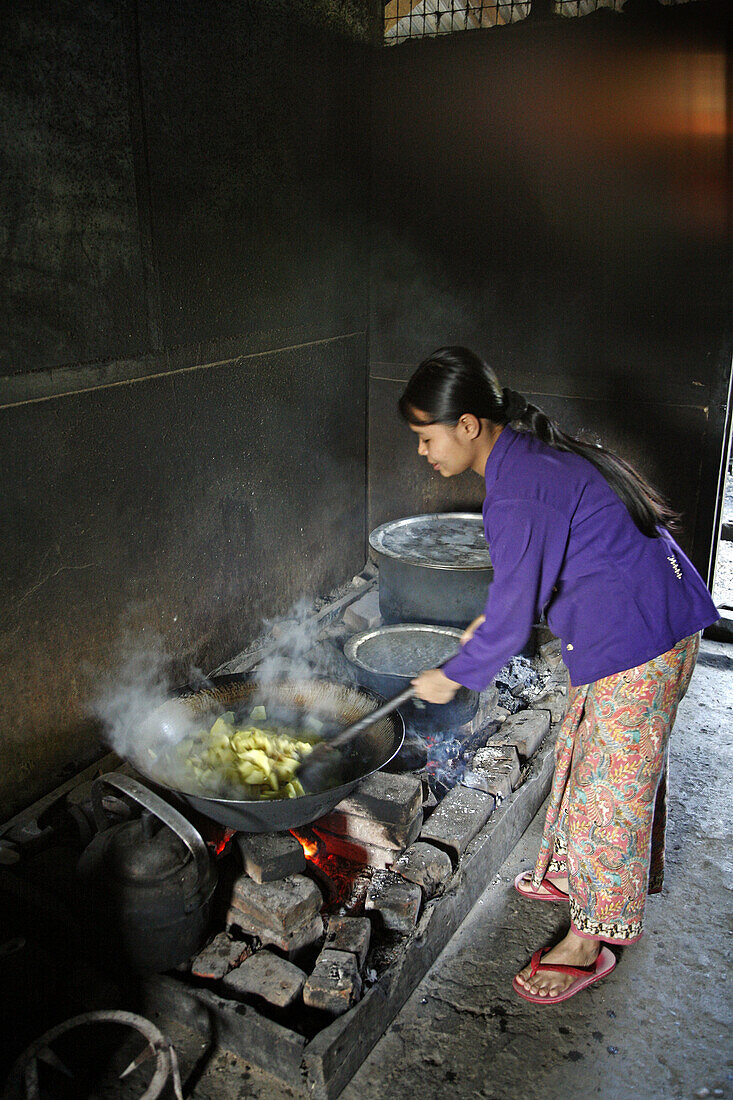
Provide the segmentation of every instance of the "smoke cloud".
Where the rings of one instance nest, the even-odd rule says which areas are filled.
[[[173,659],[160,636],[127,629],[119,641],[114,655],[114,670],[104,676],[94,675],[98,688],[87,709],[101,725],[103,738],[113,751],[139,769],[176,788],[200,794],[213,792],[199,790],[181,755],[170,750],[210,725],[229,708],[213,699],[210,707],[193,706],[177,699],[175,691],[183,685],[172,678]],[[354,684],[349,664],[338,649],[324,635],[323,628],[313,613],[312,604],[301,598],[284,618],[264,621],[262,637],[266,640],[266,654],[249,677],[259,685],[250,705],[263,704],[268,714],[278,710],[271,687],[279,681],[311,681],[315,679],[344,684]],[[211,682],[200,669],[191,667],[186,679],[193,687],[205,689]]]
[[[273,642],[253,673],[253,679],[257,680],[266,704],[267,686],[282,679],[295,680],[323,679],[337,683],[352,685],[356,682],[350,665],[343,655],[324,635],[323,627],[313,614],[311,604],[302,597],[293,607],[287,616],[276,620],[266,620],[264,625]]]
[[[162,746],[174,744],[190,734],[193,723],[192,716],[171,698],[174,690],[170,672],[172,662],[160,635],[149,634],[145,637],[126,634],[118,641],[113,671],[97,679],[101,685],[96,696],[89,702],[89,711],[101,725],[105,741],[118,755],[144,766],[151,753],[159,751]],[[189,683],[205,683],[206,679],[201,670],[192,667],[189,672]]]

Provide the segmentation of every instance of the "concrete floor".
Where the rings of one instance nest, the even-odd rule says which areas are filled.
[[[533,1006],[517,998],[510,980],[536,947],[556,939],[566,928],[563,907],[521,899],[511,887],[516,874],[532,864],[541,833],[541,813],[465,922],[343,1093],[342,1100],[399,1100],[403,1097],[496,1100],[572,1100],[595,1096],[605,1100],[674,1100],[710,1096],[733,1098],[733,986],[729,974],[733,939],[733,646],[705,641],[690,691],[681,707],[672,740],[671,797],[665,890],[648,902],[645,935],[639,944],[619,952],[617,969],[605,982],[555,1007]],[[231,1058],[216,1058],[189,1094],[197,1100],[291,1097],[292,1093]]]

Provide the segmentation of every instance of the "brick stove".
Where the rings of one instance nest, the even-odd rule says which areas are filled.
[[[554,734],[567,706],[567,679],[555,640],[540,633],[531,667],[540,688],[529,703],[520,690],[483,693],[475,719],[441,737],[418,738],[408,727],[405,747],[390,772],[376,772],[327,816],[286,836],[236,836],[233,842],[243,857],[243,875],[235,881],[225,929],[193,965],[202,976],[212,950],[219,953],[219,979],[195,990],[177,975],[153,979],[148,990],[151,1008],[198,1028],[210,1028],[212,1015],[220,1042],[300,1094],[330,1098],[338,1095],[493,877],[545,799],[552,776]],[[345,631],[364,625],[358,611],[344,617],[342,608],[324,623],[324,636],[342,641]],[[242,962],[232,962],[231,936],[255,937],[262,945]],[[259,658],[255,654],[225,671],[244,671]],[[516,670],[509,669],[505,681],[517,680]]]
[[[262,835],[238,833],[192,818],[218,861],[220,879],[206,941],[197,956],[174,971],[137,981],[134,1006],[164,1029],[169,1020],[242,1057],[304,1096],[336,1097],[492,879],[546,796],[552,776],[554,734],[566,706],[567,681],[554,640],[546,637],[531,665],[543,689],[514,714],[498,703],[495,688],[483,695],[474,720],[425,745],[410,734],[391,771],[374,773],[328,815],[291,833]],[[321,634],[331,642],[345,635],[344,610],[373,587],[373,580],[363,582],[320,610]],[[21,851],[23,839],[44,826],[26,815],[26,822],[5,834]],[[263,655],[255,649],[223,671],[248,671]],[[84,783],[62,795],[79,816]]]

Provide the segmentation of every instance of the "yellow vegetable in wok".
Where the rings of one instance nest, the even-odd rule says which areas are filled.
[[[237,727],[233,713],[228,712],[216,719],[210,728],[202,730],[194,737],[181,742],[177,749],[186,770],[199,786],[214,793],[220,793],[223,784],[231,788],[235,797],[247,800],[297,797],[305,793],[296,775],[301,760],[313,750],[315,742],[322,739],[309,735],[309,741],[284,728],[264,728],[255,724]],[[254,708],[250,719],[267,720],[264,706]]]

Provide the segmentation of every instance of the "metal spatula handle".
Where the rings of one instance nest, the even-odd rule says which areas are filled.
[[[347,727],[325,743],[329,747],[337,748],[350,741],[376,722],[390,714],[404,703],[415,697],[415,689],[411,684],[402,692],[355,723]],[[458,654],[453,654],[437,668],[442,669],[444,664]]]
[[[368,728],[397,709],[403,704],[414,698],[416,693],[412,684],[398,695],[351,725],[342,730],[332,738],[317,745],[313,752],[303,760],[298,769],[298,777],[307,793],[313,793],[324,789],[324,778],[328,769],[338,758],[338,754],[333,754],[330,750],[339,748],[352,741]]]
[[[402,692],[378,708],[344,729],[326,742],[328,748],[337,748],[350,741],[374,724],[390,714],[415,696],[415,688],[411,685]]]

